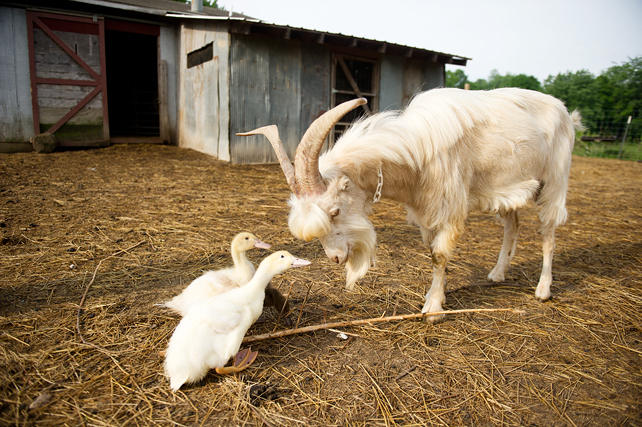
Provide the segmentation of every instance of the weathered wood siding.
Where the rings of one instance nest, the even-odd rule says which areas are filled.
[[[30,80],[26,13],[24,9],[0,7],[0,143],[27,143],[34,134],[33,118],[30,93]]]
[[[165,137],[165,131],[169,133],[168,138],[170,143],[176,143],[177,139],[177,117],[178,109],[177,98],[178,66],[177,61],[178,57],[177,50],[177,35],[178,31],[175,27],[165,26],[161,26],[159,44],[160,61],[165,61],[165,66],[158,68],[164,68],[167,77],[166,88],[160,88],[161,82],[159,82],[159,89],[165,89],[167,96],[166,100],[167,104],[167,117],[160,117],[161,128],[164,129],[162,137]]]
[[[237,35],[233,35],[231,42],[231,70],[230,93],[231,115],[230,129],[231,137],[231,158],[233,163],[264,163],[278,161],[271,146],[264,137],[238,137],[235,133],[248,131],[260,127],[273,124],[278,126],[281,139],[289,155],[293,156],[299,138],[301,123],[301,51],[300,44],[293,42],[282,42],[278,40]]]
[[[198,21],[186,21],[181,25],[178,54],[179,80],[178,125],[178,145],[185,148],[190,148],[213,155],[222,160],[229,161],[229,73],[228,59],[229,55],[229,41],[228,24],[224,22]],[[187,54],[213,43],[213,59],[191,68],[187,68]]]
[[[384,55],[381,60],[380,85],[380,93],[379,106],[381,111],[388,110],[393,110],[400,109],[403,105],[403,92],[404,58],[396,56]]]
[[[299,140],[312,122],[328,110],[330,105],[331,83],[331,53],[327,47],[310,44],[306,44],[302,50],[301,104],[301,124]]]
[[[417,93],[441,86],[444,86],[444,64],[432,62],[407,59],[404,61],[403,82],[403,106],[406,106]]]

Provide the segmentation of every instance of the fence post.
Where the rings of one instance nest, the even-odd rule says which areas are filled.
[[[622,141],[618,155],[618,159],[621,159],[621,156],[624,146],[628,131],[628,129],[632,119],[632,115],[628,117],[627,125],[625,129],[625,133],[623,137]]]

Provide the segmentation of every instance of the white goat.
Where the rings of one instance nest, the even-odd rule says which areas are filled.
[[[543,266],[535,297],[542,302],[550,297],[551,271],[555,227],[565,222],[567,214],[565,204],[575,129],[582,128],[580,113],[569,114],[562,102],[542,93],[519,89],[500,89],[489,91],[466,91],[455,89],[435,89],[416,96],[405,110],[375,114],[355,123],[328,152],[319,158],[321,147],[332,126],[347,112],[365,103],[365,99],[356,99],[337,106],[315,121],[306,132],[297,150],[293,167],[283,149],[275,126],[269,126],[241,135],[264,134],[272,143],[293,193],[290,202],[289,227],[294,236],[308,241],[315,237],[319,238],[329,258],[339,264],[346,264],[348,289],[365,275],[375,258],[376,234],[368,218],[372,203],[381,197],[405,204],[411,221],[419,226],[424,241],[432,250],[433,278],[422,312],[440,312],[445,299],[445,269],[469,212],[474,210],[498,214],[504,222],[504,240],[497,264],[487,277],[493,281],[502,281],[515,251],[518,222],[517,209],[533,202],[538,207],[543,241]],[[443,317],[431,316],[429,322],[439,321]]]

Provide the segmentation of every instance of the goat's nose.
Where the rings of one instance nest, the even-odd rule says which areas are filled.
[[[339,264],[340,262],[338,255],[337,257],[336,255],[333,259],[335,263]]]

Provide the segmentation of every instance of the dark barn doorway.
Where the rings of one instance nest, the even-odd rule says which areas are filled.
[[[158,27],[107,20],[106,25],[106,56],[109,122],[110,138],[112,142],[160,142],[158,91]]]

